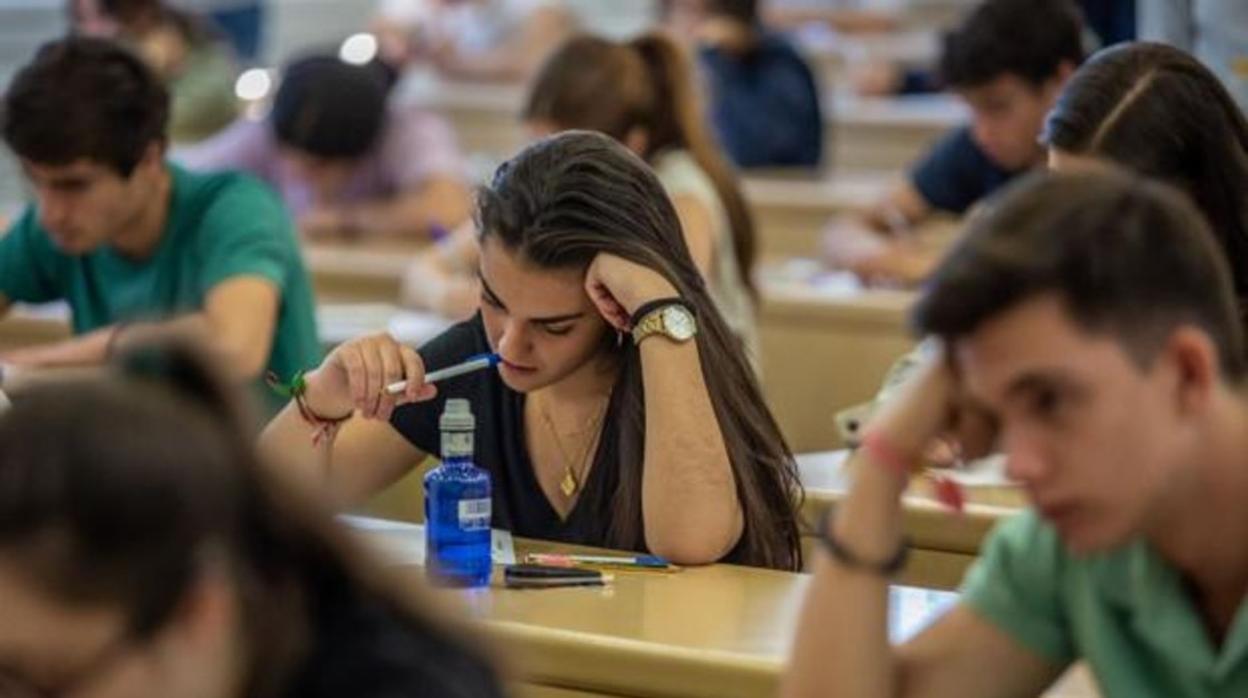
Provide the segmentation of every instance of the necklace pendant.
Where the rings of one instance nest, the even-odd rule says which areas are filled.
[[[560,488],[565,497],[572,497],[578,489],[579,484],[572,470],[568,468],[560,484]]]

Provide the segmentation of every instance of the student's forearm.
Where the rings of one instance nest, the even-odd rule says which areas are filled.
[[[721,430],[705,385],[697,344],[693,341],[677,344],[663,337],[649,337],[640,345],[646,408],[645,466],[642,485],[643,515],[647,544],[653,552],[686,564],[710,564],[727,553],[739,538],[744,523],[736,492],[735,480]]]
[[[818,698],[870,696],[888,698],[900,695],[897,667],[888,640],[888,579],[872,571],[847,568],[822,551],[817,556],[812,587],[802,612],[793,657],[782,691],[784,698]],[[880,466],[857,455],[852,459],[856,481],[848,497],[840,506],[832,531],[839,544],[860,558],[874,562],[886,560],[895,554],[901,540],[901,509],[896,476]]]
[[[409,238],[427,235],[435,225],[449,231],[468,219],[471,213],[471,197],[466,184],[446,178],[440,178],[426,184],[420,190],[406,193],[390,201],[375,201],[353,207],[348,214],[351,225],[359,231],[371,236]]]
[[[314,441],[316,426],[304,420],[293,400],[264,428],[259,440],[259,448],[266,457],[266,462],[274,464],[279,470],[278,474],[284,479],[290,480],[306,490],[319,496],[326,496],[334,490],[330,480],[333,439],[323,438]]]
[[[241,332],[220,322],[214,321],[206,312],[196,312],[158,323],[139,323],[123,326],[117,338],[117,344],[123,345],[146,341],[157,341],[172,337],[188,337],[206,346],[231,376],[243,381],[255,380],[261,376],[267,366],[272,340],[270,335],[258,340],[249,332]]]
[[[53,343],[29,347],[6,352],[0,355],[0,361],[20,367],[42,369],[97,365],[105,362],[116,327],[112,326],[79,336]]]
[[[304,417],[293,400],[267,425],[260,438],[260,448],[281,471],[283,475],[336,509],[348,509],[360,504],[401,476],[425,458],[424,454],[413,448],[384,421],[368,420],[355,411],[348,393],[325,388],[320,370],[307,374],[304,407],[315,417],[330,420],[350,416],[338,428],[318,433],[318,426]]]

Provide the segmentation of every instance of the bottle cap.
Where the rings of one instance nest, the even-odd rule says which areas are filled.
[[[470,432],[475,430],[475,419],[472,413],[470,401],[462,398],[447,399],[439,424],[440,430],[445,431],[466,431]]]

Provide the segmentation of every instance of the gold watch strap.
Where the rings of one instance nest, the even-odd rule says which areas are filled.
[[[663,313],[668,306],[664,305],[654,309],[645,315],[642,319],[632,330],[632,335],[634,344],[639,344],[646,338],[654,335],[663,333],[664,328]]]

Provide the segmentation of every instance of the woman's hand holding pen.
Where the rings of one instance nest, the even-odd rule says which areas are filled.
[[[395,407],[401,404],[429,400],[437,395],[436,386],[425,383],[425,366],[416,350],[383,333],[354,339],[336,347],[317,369],[306,376],[308,404],[316,413],[329,418],[343,416],[356,409],[364,418],[388,420]],[[383,389],[388,385],[406,380],[406,391],[390,395]]]

